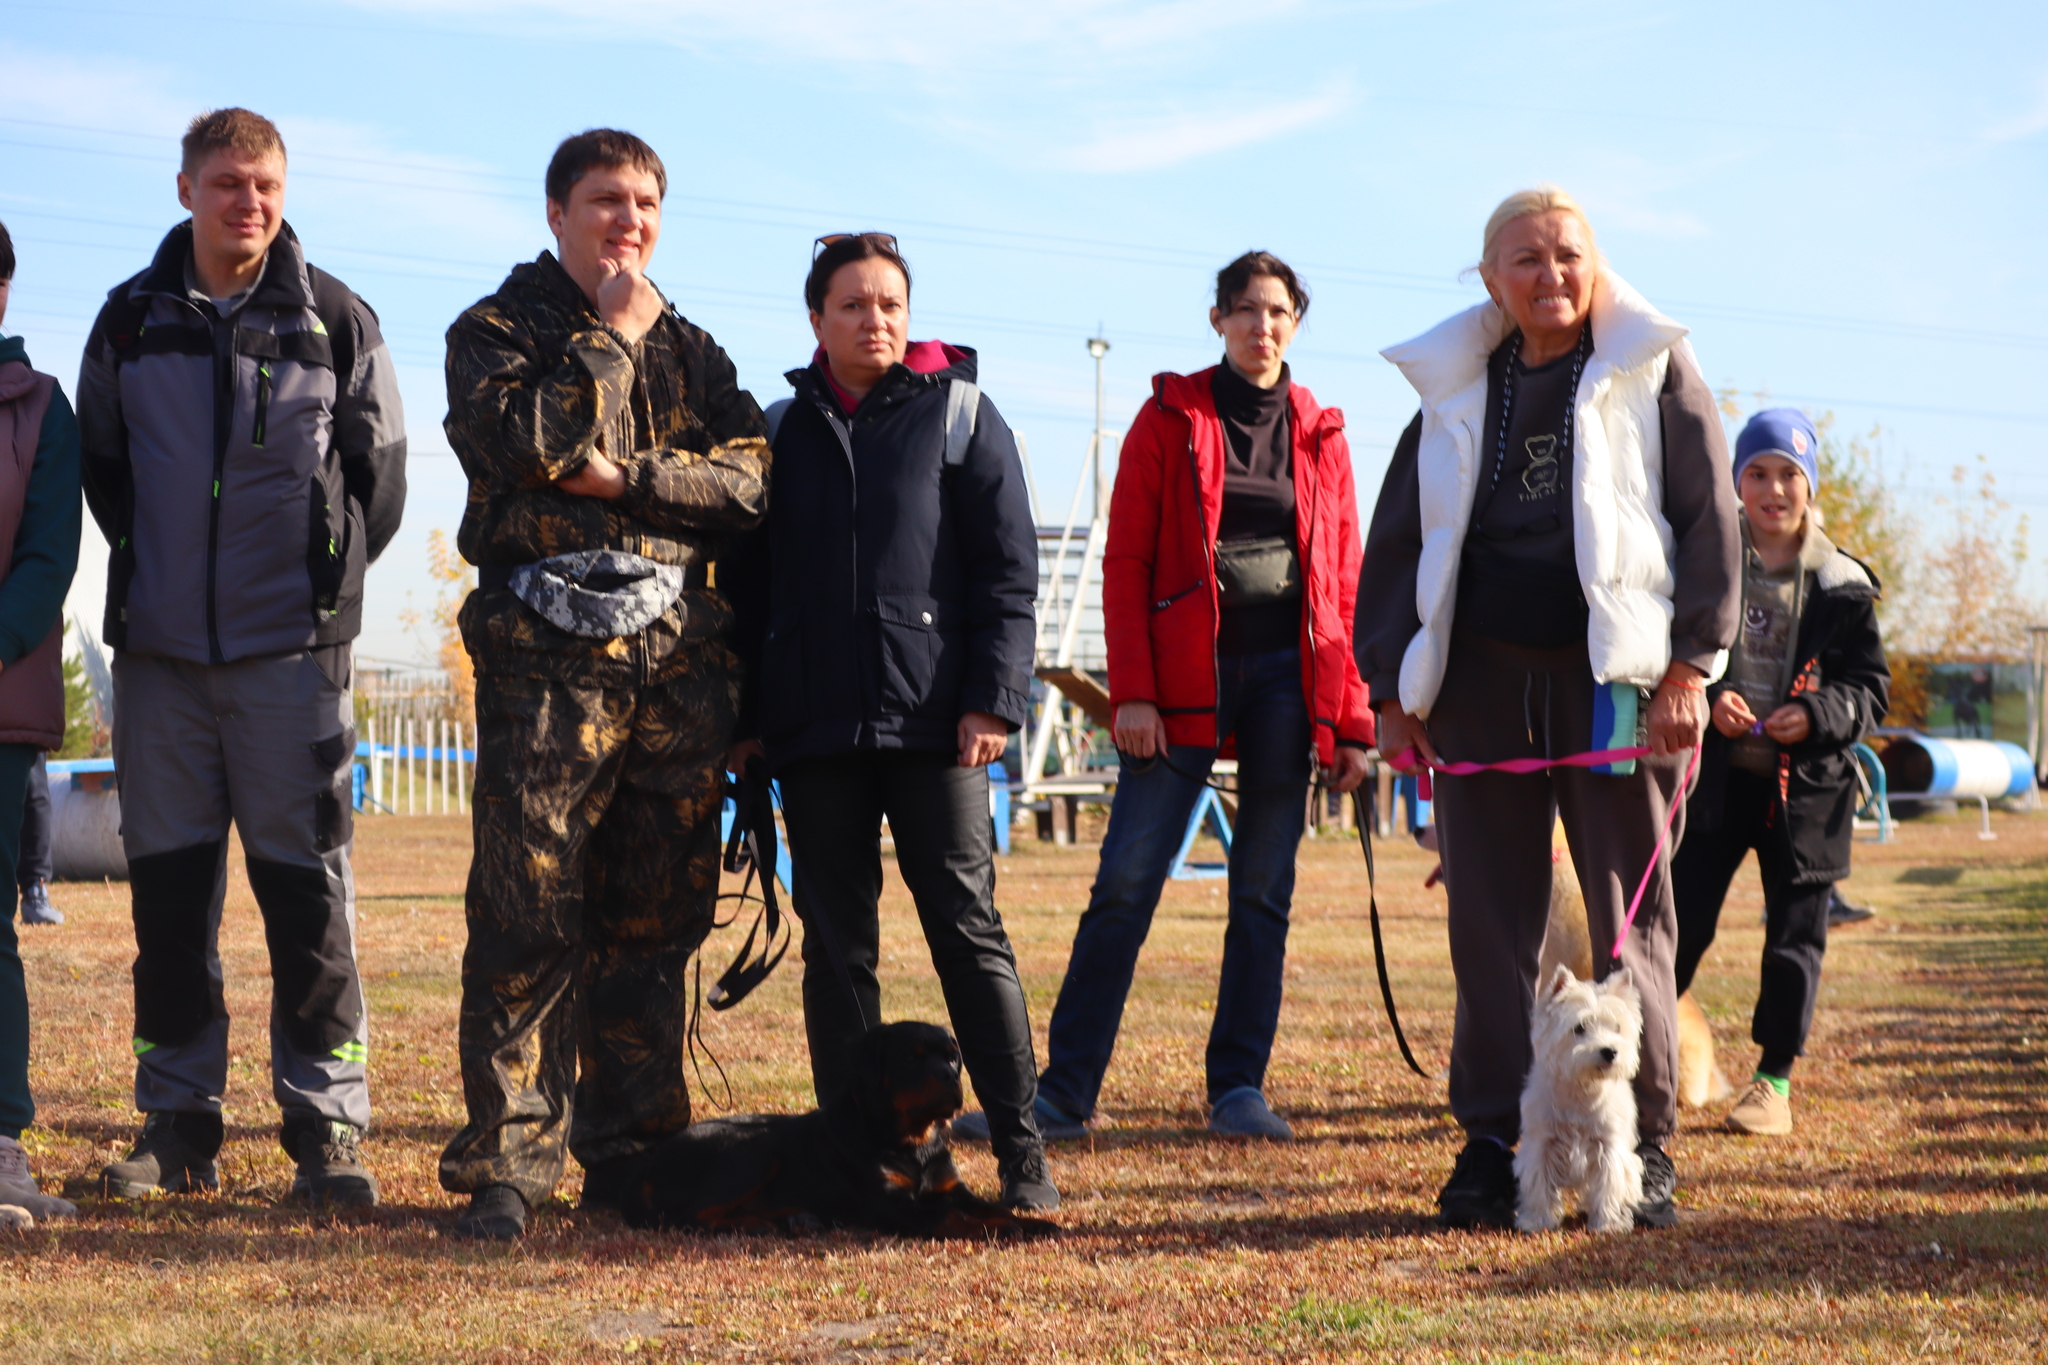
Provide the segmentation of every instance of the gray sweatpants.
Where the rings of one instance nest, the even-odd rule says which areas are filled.
[[[1448,898],[1450,951],[1458,989],[1450,1072],[1452,1114],[1469,1135],[1516,1143],[1520,1127],[1519,1096],[1532,1059],[1530,1023],[1550,899],[1553,823],[1561,816],[1585,900],[1597,979],[1611,970],[1611,949],[1690,757],[1684,754],[1640,761],[1633,776],[1606,775],[1569,767],[1531,775],[1492,773],[1435,779],[1435,809]],[[1595,685],[1585,649],[1529,650],[1477,637],[1454,635],[1444,683],[1427,724],[1432,739],[1445,761],[1492,761],[1583,752],[1591,748]],[[1676,1125],[1676,918],[1669,865],[1685,821],[1682,808],[1621,955],[1642,997],[1645,1030],[1635,1091],[1642,1139],[1663,1143]]]
[[[230,822],[239,834],[269,947],[273,985],[270,1025],[273,1092],[287,1123],[333,1119],[368,1128],[367,1018],[355,960],[355,895],[348,853],[352,832],[351,772],[355,747],[349,648],[334,648],[209,665],[118,652],[114,664],[114,746],[138,951],[135,967],[136,1106],[143,1111],[219,1111],[227,1079],[229,1025],[218,946]]]

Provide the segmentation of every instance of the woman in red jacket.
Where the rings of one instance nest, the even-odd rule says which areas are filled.
[[[1216,1010],[1206,1058],[1211,1130],[1224,1136],[1287,1139],[1292,1132],[1263,1099],[1263,1081],[1278,1020],[1290,906],[1312,761],[1326,768],[1330,787],[1347,793],[1361,782],[1373,731],[1366,690],[1352,654],[1352,622],[1361,546],[1349,451],[1339,410],[1321,408],[1283,363],[1310,296],[1292,269],[1269,253],[1251,251],[1220,271],[1210,321],[1225,343],[1225,363],[1192,375],[1159,374],[1121,449],[1103,567],[1103,598],[1116,743],[1124,759],[1096,880],[1050,1025],[1048,1066],[1039,1083],[1036,1116],[1046,1137],[1075,1136],[1094,1111],[1139,953],[1163,886],[1215,758],[1235,746],[1239,808],[1229,862],[1229,912]]]

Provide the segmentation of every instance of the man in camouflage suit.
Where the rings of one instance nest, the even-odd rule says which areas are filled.
[[[463,1236],[512,1239],[563,1174],[566,1146],[585,1168],[584,1204],[612,1203],[625,1159],[689,1124],[690,1104],[684,1077],[685,965],[711,928],[717,883],[722,758],[733,737],[740,682],[727,601],[715,590],[712,563],[730,539],[763,519],[770,460],[761,413],[721,348],[671,310],[643,273],[658,236],[666,175],[653,149],[632,134],[595,129],[564,141],[546,173],[547,215],[561,251],[516,267],[498,291],[465,312],[448,332],[448,435],[471,483],[458,545],[481,577],[459,620],[476,671],[479,748],[459,1039],[468,1121],[441,1156],[443,1187],[472,1197],[455,1230]]]

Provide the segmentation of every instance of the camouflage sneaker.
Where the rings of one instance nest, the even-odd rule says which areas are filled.
[[[1727,1125],[1732,1130],[1757,1136],[1780,1136],[1792,1133],[1793,1124],[1788,1094],[1781,1093],[1768,1079],[1759,1076],[1749,1085],[1727,1117]]]
[[[142,1132],[127,1157],[102,1169],[102,1191],[111,1198],[138,1198],[157,1193],[187,1193],[219,1190],[219,1180],[215,1160],[221,1141],[221,1121],[219,1115],[160,1111],[147,1114]]]
[[[299,1130],[295,1139],[297,1169],[291,1191],[293,1198],[328,1207],[373,1207],[378,1201],[378,1185],[361,1157],[361,1131],[349,1123],[327,1120]]]

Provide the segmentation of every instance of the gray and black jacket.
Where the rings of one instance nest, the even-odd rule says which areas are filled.
[[[405,493],[405,427],[394,367],[373,311],[336,279],[308,265],[290,225],[281,228],[257,284],[225,320],[190,284],[191,224],[172,228],[148,269],[110,291],[86,345],[77,393],[86,500],[111,549],[104,637],[117,648],[205,664],[347,642],[360,631],[364,573],[399,528]]]

